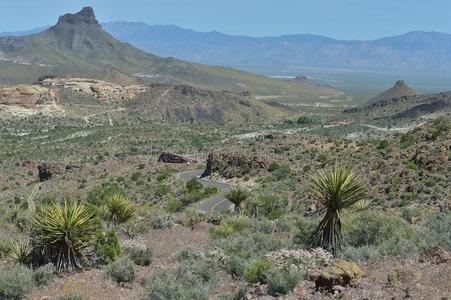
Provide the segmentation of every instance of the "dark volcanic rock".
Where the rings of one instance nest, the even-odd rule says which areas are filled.
[[[37,166],[38,170],[38,175],[40,182],[46,181],[49,180],[56,175],[59,175],[64,173],[65,172],[70,171],[73,166],[68,166],[64,167],[53,164],[46,163],[42,163]]]
[[[201,177],[206,177],[212,175],[213,173],[217,173],[221,176],[227,179],[237,177],[242,177],[252,172],[257,170],[266,170],[268,165],[268,161],[262,160],[255,156],[248,157],[242,154],[230,153],[215,153],[213,152],[208,155],[207,161],[207,165],[205,170]]]
[[[38,174],[40,181],[41,182],[46,181],[52,178],[53,174],[51,170],[50,171],[50,166],[44,163],[44,164],[39,165],[38,168],[39,174]]]
[[[184,157],[170,153],[166,152],[162,152],[164,153],[161,153],[158,159],[158,162],[171,163],[180,163],[178,164],[185,163],[191,163],[192,161]]]
[[[93,8],[89,7],[84,7],[81,11],[75,14],[66,14],[60,17],[58,21],[58,24],[77,24],[84,23],[92,25],[96,25],[100,27],[100,25],[97,20],[95,16]]]
[[[449,261],[450,261],[450,257],[447,251],[442,248],[438,246],[432,248],[421,253],[419,257],[419,261],[423,263],[427,262],[435,264],[445,263]]]

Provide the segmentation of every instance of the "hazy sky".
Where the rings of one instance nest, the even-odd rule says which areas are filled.
[[[75,12],[86,6],[93,6],[98,18],[101,22],[122,20],[131,21],[141,21],[151,24],[172,24],[199,31],[210,31],[214,30],[226,33],[258,36],[303,33],[319,34],[344,39],[371,39],[415,30],[451,32],[451,0],[89,0],[0,0],[0,31],[12,31],[29,29],[55,23],[59,15],[69,12]]]

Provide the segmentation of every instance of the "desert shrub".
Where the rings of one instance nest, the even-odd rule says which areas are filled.
[[[48,285],[55,279],[55,273],[54,275],[55,270],[54,266],[52,264],[48,264],[43,266],[42,266],[34,270],[33,279],[35,283],[37,286]]]
[[[446,211],[435,213],[429,216],[425,224],[425,229],[426,233],[424,235],[427,239],[428,247],[438,246],[442,246],[451,251],[451,210],[446,210]]]
[[[149,230],[149,224],[147,220],[143,218],[137,218],[137,220],[133,220],[124,224],[122,224],[121,228],[124,233],[131,239],[133,239],[140,235],[147,233]]]
[[[88,202],[95,205],[100,206],[102,206],[105,202],[106,198],[107,198],[112,195],[119,194],[124,194],[123,190],[119,188],[116,184],[111,184],[107,183],[100,186],[94,187],[88,194]]]
[[[125,243],[124,244],[124,251],[128,256],[136,265],[143,266],[147,266],[151,264],[153,260],[153,253],[152,249],[146,247],[144,243],[141,241],[136,240],[132,240]]]
[[[10,249],[11,241],[9,238],[1,236],[0,239],[0,258],[4,258],[8,253]]]
[[[293,271],[304,274],[308,274],[314,271],[327,265],[332,261],[332,255],[326,251],[320,248],[315,249],[307,250],[292,250],[282,249],[275,251],[269,253],[265,255],[266,260],[276,269],[282,270]]]
[[[381,212],[362,212],[349,217],[345,223],[343,234],[346,246],[343,252],[343,256],[350,259],[357,260],[367,260],[371,262],[376,262],[381,259],[388,256],[404,257],[414,255],[427,246],[426,236],[413,226],[409,224],[401,218],[393,215],[388,215]]]
[[[0,299],[9,300],[19,300],[25,298],[25,296],[31,292],[34,286],[33,275],[33,271],[22,265],[16,265],[15,267],[1,270],[0,275]]]
[[[382,140],[379,142],[378,149],[382,149],[380,150],[384,149],[388,148],[388,147],[390,144],[388,140]]]
[[[82,295],[78,293],[72,292],[70,292],[63,295],[58,296],[57,299],[58,300],[82,300],[84,299]]]
[[[245,280],[251,283],[256,283],[263,280],[263,274],[270,269],[270,264],[265,260],[257,260],[250,262],[244,269],[243,275],[244,275]]]
[[[151,220],[151,227],[154,229],[164,229],[172,227],[172,226],[174,223],[174,222],[171,215],[169,214],[157,214],[156,216],[155,214]]]
[[[135,279],[136,273],[136,269],[135,265],[131,259],[127,257],[121,257],[108,265],[106,271],[109,276],[119,284],[123,282],[131,282]]]
[[[66,201],[63,205],[55,203],[41,208],[35,216],[32,221],[31,237],[39,252],[43,253],[46,258],[54,263],[57,271],[64,270],[72,271],[76,268],[81,267],[79,261],[82,256],[83,250],[87,248],[94,243],[99,229],[99,222],[95,217],[95,213],[87,206],[76,202],[70,203]]]
[[[397,236],[402,237],[408,237],[412,235],[412,230],[407,222],[400,218],[393,215],[391,216],[381,212],[364,212],[351,216],[345,221],[344,236],[347,244],[353,246],[372,245],[376,245]]]
[[[181,262],[184,261],[195,261],[203,259],[205,257],[204,253],[197,249],[190,247],[188,247],[183,249],[176,254],[176,257],[177,261]]]
[[[202,222],[205,218],[205,214],[194,207],[191,207],[185,211],[183,220],[183,224],[190,227],[194,230],[196,225]]]
[[[132,204],[130,200],[122,194],[113,194],[108,196],[105,200],[104,212],[103,214],[105,219],[108,223],[110,225],[114,228],[119,224],[125,223],[132,219],[136,214],[136,207]]]
[[[184,203],[181,200],[172,198],[168,201],[168,205],[166,209],[168,212],[173,213],[179,211],[184,207]]]
[[[145,299],[152,300],[160,300],[164,299],[171,300],[190,300],[194,299],[199,300],[208,300],[208,286],[199,283],[194,285],[192,285],[180,280],[177,276],[169,271],[164,271],[153,274],[148,280],[147,283],[148,288],[148,292]]]
[[[310,246],[312,245],[311,236],[314,231],[316,227],[316,222],[314,219],[310,218],[302,218],[302,217],[297,220],[296,225],[296,226],[298,230],[296,234],[294,235],[293,242],[305,248],[311,247]]]
[[[266,281],[268,285],[268,294],[275,296],[285,295],[292,291],[301,280],[305,278],[304,275],[294,271],[284,270],[270,270],[266,275]]]
[[[190,180],[186,183],[186,188],[188,192],[198,191],[202,190],[203,186],[197,179],[194,178]]]
[[[221,300],[246,300],[247,298],[247,291],[246,286],[240,286],[236,291],[229,295],[221,296],[220,297]]]
[[[280,181],[289,177],[291,173],[291,170],[289,166],[287,165],[282,165],[274,171],[274,176],[277,181]]]
[[[274,221],[269,220],[265,218],[259,218],[252,222],[252,227],[253,231],[258,232],[269,234],[275,231],[276,229],[276,225]]]
[[[21,240],[11,243],[8,254],[7,256],[9,260],[15,263],[18,263],[26,265],[30,264],[32,260],[32,254],[33,248],[28,239],[24,240]]]
[[[287,199],[279,196],[267,194],[265,195],[259,195],[257,199],[259,206],[258,211],[259,215],[263,215],[272,220],[276,219],[282,216],[286,211],[289,203]]]
[[[208,299],[208,292],[210,287],[215,280],[217,271],[214,262],[209,259],[204,255],[190,255],[194,251],[188,250],[177,256],[180,262],[180,266],[175,270],[160,272],[152,275],[148,281],[148,287],[149,291],[146,299],[179,299],[183,300],[200,299]]]
[[[224,238],[244,231],[249,228],[251,224],[250,220],[246,217],[240,216],[235,217],[230,217],[224,220],[221,224],[210,229],[210,234],[215,238]]]
[[[306,125],[315,123],[315,122],[311,117],[307,116],[301,116],[297,119],[296,123],[300,125]]]
[[[120,255],[121,251],[119,241],[116,232],[113,230],[106,232],[99,232],[95,246],[96,253],[101,263],[105,264],[109,262],[113,261]]]

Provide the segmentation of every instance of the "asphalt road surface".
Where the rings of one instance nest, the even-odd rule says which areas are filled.
[[[230,185],[224,183],[211,181],[199,178],[203,171],[204,170],[191,170],[175,174],[183,181],[187,182],[192,179],[195,178],[201,183],[205,186],[210,187],[214,187],[218,188],[218,194],[211,198],[201,201],[198,205],[199,210],[206,212],[221,212],[231,208],[233,205],[230,201],[225,198],[225,193],[230,189]]]

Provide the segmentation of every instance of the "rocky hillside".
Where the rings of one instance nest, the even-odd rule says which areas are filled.
[[[283,109],[275,108],[255,99],[249,92],[217,91],[196,88],[184,85],[172,85],[154,84],[149,86],[147,91],[139,95],[133,100],[127,103],[127,110],[132,118],[137,118],[142,121],[178,121],[201,122],[251,122],[268,120],[272,118],[283,117],[288,115]]]
[[[395,86],[376,97],[368,104],[364,106],[348,109],[343,112],[346,114],[354,114],[353,118],[357,118],[361,117],[373,119],[388,118],[415,118],[423,115],[434,114],[434,113],[443,114],[449,113],[451,109],[451,92],[447,92],[431,95],[420,95],[407,86],[403,81],[398,81]]]
[[[26,108],[33,108],[39,105],[51,105],[55,104],[59,102],[57,92],[49,88],[37,85],[18,85],[12,86],[0,87],[0,105],[13,106],[20,106]]]
[[[81,92],[87,94],[105,102],[115,102],[129,100],[146,91],[146,87],[142,85],[133,85],[123,86],[110,82],[86,78],[53,77],[45,78],[39,81],[39,84],[44,87],[53,88],[60,88],[69,89],[76,92]]]

